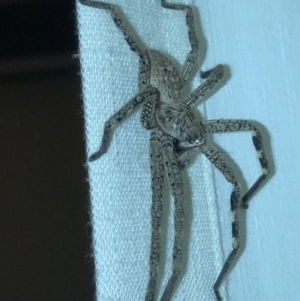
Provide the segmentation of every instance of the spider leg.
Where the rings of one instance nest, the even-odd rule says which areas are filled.
[[[139,60],[139,66],[138,83],[139,91],[141,91],[147,88],[150,84],[150,61],[146,53],[144,54],[144,58]]]
[[[150,87],[138,94],[134,97],[122,107],[113,115],[105,122],[101,145],[99,151],[90,156],[89,161],[94,161],[101,157],[107,150],[108,148],[111,137],[111,130],[125,118],[129,114],[141,103],[147,100],[158,97],[158,91],[154,88]]]
[[[195,28],[194,19],[192,8],[187,5],[181,4],[175,4],[167,3],[166,0],[161,0],[161,3],[162,7],[177,10],[184,10],[186,13],[186,22],[188,29],[188,34],[191,47],[191,49],[187,56],[182,68],[182,75],[185,81],[189,79],[191,71],[195,64],[197,60],[199,51],[199,43],[198,38],[196,34]]]
[[[102,9],[105,9],[109,10],[113,20],[116,25],[122,33],[131,50],[137,53],[140,58],[139,65],[139,74],[138,81],[139,91],[143,90],[149,86],[150,78],[149,80],[150,74],[149,76],[150,64],[149,59],[147,53],[143,49],[143,48],[135,38],[134,38],[119,12],[118,11],[118,7],[115,5],[107,3],[102,1],[86,0],[79,0],[81,4]]]
[[[210,145],[207,142],[200,147],[201,152],[216,166],[224,176],[226,180],[232,184],[233,188],[230,199],[231,214],[232,232],[232,250],[227,258],[219,275],[213,287],[218,301],[222,300],[219,292],[219,288],[224,277],[226,273],[231,266],[239,248],[239,224],[238,213],[240,206],[240,189],[238,184],[236,180],[232,169],[228,163],[226,162],[221,153],[216,150]]]
[[[172,274],[168,281],[167,285],[165,289],[161,298],[161,301],[169,301],[173,292],[181,270],[182,262],[182,247],[183,233],[184,211],[183,184],[181,174],[174,153],[173,139],[169,137],[163,137],[162,141],[163,155],[164,155],[166,172],[168,176],[171,190],[174,199],[175,205],[174,221],[175,233],[173,249],[173,253]]]
[[[151,134],[150,141],[150,164],[151,168],[152,188],[152,196],[151,219],[151,227],[152,231],[151,236],[150,259],[149,272],[149,280],[146,294],[145,301],[151,301],[154,299],[158,270],[160,251],[160,238],[161,226],[160,221],[162,214],[162,198],[164,169],[163,162],[161,142],[161,133],[155,129]]]
[[[263,146],[261,133],[259,131],[252,123],[246,120],[211,120],[203,122],[205,129],[206,133],[220,133],[242,131],[252,131],[252,138],[262,170],[262,174],[255,182],[246,193],[242,198],[242,208],[248,208],[248,201],[253,194],[266,179],[270,172],[269,166]]]
[[[147,57],[142,47],[138,42],[132,35],[130,31],[126,25],[122,17],[118,11],[118,7],[115,5],[107,3],[102,1],[86,0],[79,0],[80,3],[87,6],[103,9],[109,10],[110,13],[115,24],[120,30],[122,33],[131,50],[135,52],[143,59],[147,59]]]
[[[224,69],[223,65],[217,65],[216,67],[206,72],[205,71],[205,75],[209,74],[204,82],[194,90],[188,98],[184,100],[185,101],[183,102],[192,107],[193,106],[200,100],[203,99],[208,92],[215,87],[215,86],[223,77],[224,73]]]

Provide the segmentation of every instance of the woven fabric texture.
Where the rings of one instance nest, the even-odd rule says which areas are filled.
[[[140,109],[134,113],[115,129],[108,152],[97,161],[88,164],[91,202],[91,219],[93,230],[93,249],[96,266],[96,275],[97,301],[117,300],[144,300],[148,277],[148,266],[151,228],[150,220],[151,193],[148,148],[149,133],[140,125]],[[138,56],[130,50],[120,32],[115,26],[108,11],[77,5],[81,70],[85,117],[87,150],[88,156],[98,150],[105,121],[133,96],[137,93],[138,65]],[[212,286],[222,266],[224,258],[221,246],[212,168],[211,164],[199,154],[194,162],[184,173],[186,201],[186,243],[184,259],[184,271],[182,279],[173,296],[173,300],[215,300]],[[184,12],[165,9],[161,7],[159,0],[110,0],[121,8],[127,21],[146,46],[167,53],[178,65],[182,64],[190,48]],[[171,270],[173,231],[173,200],[169,196],[168,183],[165,183],[163,238],[161,264],[162,276],[158,294],[160,298]],[[201,81],[198,73],[190,88],[196,87]],[[205,106],[199,105],[199,113],[205,116]],[[197,8],[196,4],[191,1],[181,1],[181,3],[192,4]],[[198,28],[200,24],[197,11],[196,17]],[[222,293],[226,301],[226,294],[223,288]]]

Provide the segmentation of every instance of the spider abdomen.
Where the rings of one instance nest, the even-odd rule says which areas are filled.
[[[180,147],[184,148],[188,148],[192,147],[199,146],[204,143],[203,132],[203,126],[191,109],[190,107],[182,103],[165,103],[161,102],[158,109],[156,116],[157,121],[162,130],[174,138],[178,140]]]
[[[178,102],[180,97],[180,93],[184,85],[184,80],[180,72],[171,60],[161,53],[155,50],[147,50],[150,60],[151,64],[150,75],[150,85],[158,89],[160,93],[160,97],[161,101],[166,102]]]

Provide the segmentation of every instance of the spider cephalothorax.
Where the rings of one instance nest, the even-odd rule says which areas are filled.
[[[109,11],[115,24],[120,30],[131,49],[140,57],[139,66],[139,92],[106,121],[100,149],[90,157],[90,161],[96,160],[106,152],[109,145],[112,129],[116,126],[139,105],[143,104],[141,116],[141,123],[144,128],[151,130],[150,143],[150,154],[152,198],[151,217],[152,224],[149,271],[149,279],[145,301],[152,301],[155,295],[160,249],[160,234],[162,210],[162,194],[165,175],[168,178],[172,195],[175,203],[173,260],[172,273],[160,301],[166,301],[170,299],[182,268],[182,246],[184,215],[183,183],[180,170],[187,166],[191,158],[197,151],[201,151],[224,176],[233,187],[230,198],[232,231],[232,249],[214,285],[214,289],[217,299],[221,300],[219,288],[226,273],[230,267],[239,248],[239,226],[238,213],[241,207],[247,208],[248,200],[269,174],[269,167],[263,148],[261,134],[253,124],[245,120],[218,120],[200,121],[193,111],[193,106],[205,96],[219,81],[223,76],[223,66],[219,65],[209,71],[202,73],[202,78],[207,79],[186,98],[182,98],[182,89],[189,78],[196,62],[199,50],[199,45],[194,26],[193,10],[188,6],[181,4],[172,4],[161,0],[161,5],[166,8],[185,11],[186,15],[186,21],[191,48],[181,69],[177,69],[170,59],[156,50],[145,49],[136,41],[123,21],[116,6],[102,1],[86,0],[79,0],[82,4],[107,10]],[[223,157],[222,153],[213,148],[205,139],[205,135],[211,133],[222,133],[236,131],[251,131],[253,143],[257,153],[262,170],[262,174],[241,199],[239,185],[230,166]]]

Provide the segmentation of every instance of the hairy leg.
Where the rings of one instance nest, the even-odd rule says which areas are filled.
[[[150,254],[149,275],[149,280],[146,294],[145,301],[152,301],[154,300],[158,270],[160,253],[160,238],[161,226],[160,222],[162,214],[162,196],[164,177],[164,171],[162,150],[161,141],[161,133],[155,129],[151,134],[150,141],[150,158],[152,189],[152,197],[151,218],[151,222],[152,226]]]
[[[240,190],[239,185],[236,180],[232,169],[228,163],[226,162],[221,153],[216,150],[210,145],[207,142],[200,147],[201,152],[215,165],[224,176],[227,181],[233,185],[233,188],[230,199],[231,216],[232,230],[232,250],[227,258],[219,275],[214,285],[214,290],[218,301],[222,299],[219,292],[219,288],[228,270],[231,266],[233,262],[239,248],[239,221],[238,216],[241,203],[240,194]]]
[[[197,60],[199,52],[199,43],[198,38],[196,34],[195,28],[194,19],[192,8],[187,5],[181,4],[173,4],[169,3],[165,0],[161,0],[161,5],[165,8],[177,10],[184,10],[186,13],[186,22],[188,29],[188,34],[191,47],[191,49],[187,56],[187,57],[184,64],[182,68],[182,75],[185,81],[189,79],[191,71],[195,64]]]
[[[109,11],[116,26],[119,28],[132,51],[136,52],[142,59],[145,59],[144,51],[142,47],[138,42],[133,36],[120,14],[116,5],[110,4],[106,2],[101,1],[89,0],[79,0],[81,4],[92,7],[103,9],[105,9]]]
[[[101,157],[107,150],[111,139],[111,132],[113,128],[117,125],[137,107],[141,103],[152,98],[157,98],[157,90],[150,87],[133,98],[128,102],[105,122],[104,130],[101,144],[100,149],[89,158],[89,161],[94,161]]]
[[[214,88],[219,81],[223,78],[224,73],[224,69],[223,65],[217,65],[216,67],[206,72],[207,78],[201,85],[194,90],[188,98],[183,101],[183,102],[192,107],[193,106],[199,101],[204,98],[209,91]]]
[[[261,134],[257,128],[250,122],[246,120],[211,120],[203,122],[205,127],[206,133],[221,133],[243,131],[252,131],[252,140],[257,153],[258,158],[262,169],[262,174],[255,182],[246,193],[242,198],[242,205],[244,208],[248,208],[248,201],[250,198],[257,190],[266,179],[270,172],[269,166],[263,146],[263,140]]]
[[[145,52],[143,56],[143,58],[140,58],[139,63],[139,67],[138,84],[139,92],[141,92],[150,86],[150,61],[146,52]]]
[[[184,212],[183,184],[181,175],[174,153],[173,139],[169,137],[163,137],[162,143],[163,151],[165,162],[166,174],[168,175],[171,191],[174,199],[175,205],[174,223],[175,229],[175,233],[173,249],[173,253],[172,274],[168,281],[167,285],[164,291],[162,296],[161,301],[169,301],[173,292],[180,273],[182,266],[182,253]]]

